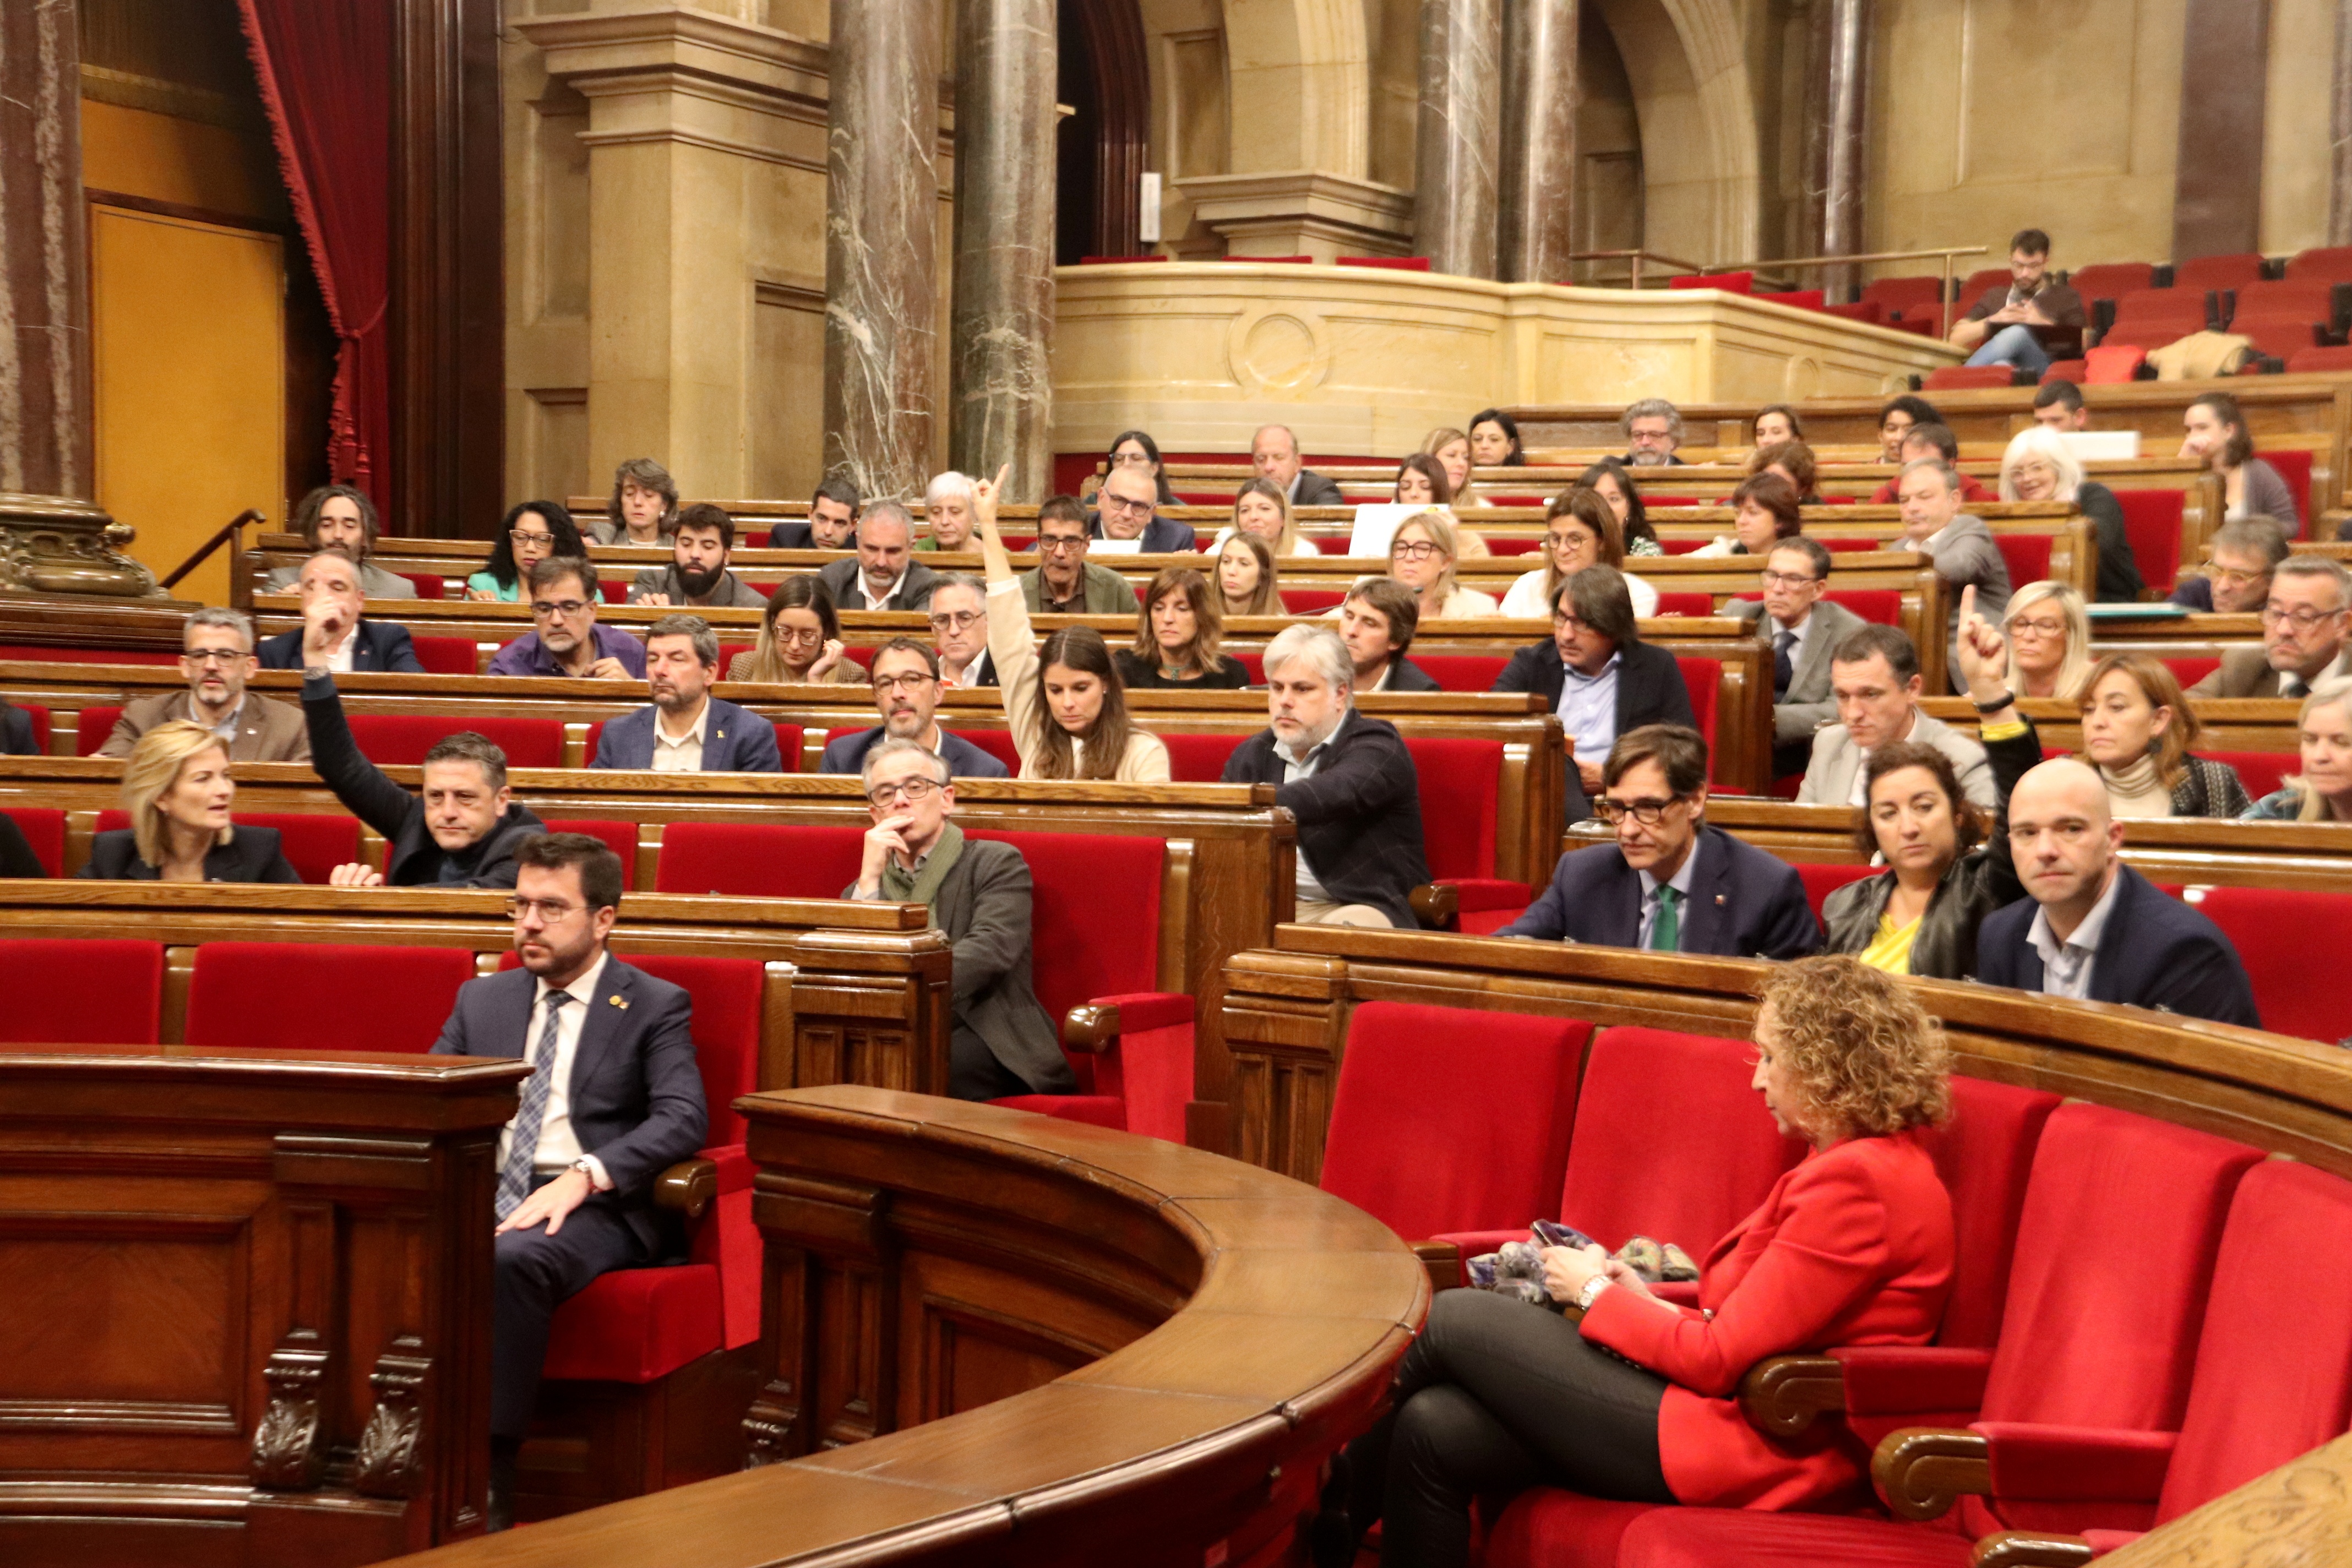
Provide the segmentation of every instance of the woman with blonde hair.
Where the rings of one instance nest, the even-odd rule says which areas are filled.
[[[2286,776],[2281,788],[2244,810],[2241,816],[2249,820],[2321,822],[2352,822],[2352,678],[2324,681],[2304,700],[2299,716],[2300,774]]]
[[[1217,600],[1203,575],[1192,568],[1174,567],[1159,572],[1140,597],[1134,646],[1114,651],[1114,659],[1126,687],[1139,689],[1241,689],[1250,684],[1247,670],[1238,660],[1221,655],[1223,617]]]
[[[832,595],[815,574],[800,574],[785,579],[769,597],[754,649],[736,656],[728,668],[727,680],[791,684],[870,684],[870,673],[847,655]]]
[[[1029,614],[995,519],[998,491],[1009,470],[1009,465],[992,480],[974,481],[973,504],[988,588],[985,597],[989,648],[1024,778],[1165,783],[1172,778],[1169,753],[1160,740],[1133,726],[1124,700],[1124,688],[1116,661],[1100,633],[1086,626],[1066,626],[1049,635],[1041,649],[1034,642]]]
[[[2144,584],[2130,544],[2120,503],[2107,486],[2085,479],[2083,467],[2063,440],[2050,428],[2036,424],[2011,437],[2001,458],[1998,495],[2002,501],[2056,501],[2072,503],[2093,523],[2097,552],[2097,574],[2094,592],[2098,602],[2133,602],[2141,598]]]
[[[1499,603],[1491,595],[1459,585],[1454,576],[1460,548],[1454,521],[1443,510],[1428,510],[1404,520],[1392,537],[1390,551],[1390,575],[1415,592],[1422,621],[1495,616],[1500,614]]]
[[[277,828],[236,826],[231,816],[236,788],[226,745],[210,728],[186,720],[160,724],[142,736],[123,766],[121,802],[132,826],[97,834],[89,861],[77,875],[89,879],[187,881],[295,883],[302,880],[284,858]]]
[[[2004,610],[2003,627],[2010,647],[2009,679],[2011,690],[2019,698],[2077,699],[2085,688],[2094,662],[2090,653],[2090,629],[2085,604],[2079,591],[2068,585],[2045,579],[2024,585],[2011,597]]]
[[[1233,523],[1219,531],[1212,542],[1211,551],[1221,551],[1224,543],[1238,532],[1251,533],[1265,541],[1276,557],[1313,557],[1320,552],[1316,544],[1299,531],[1287,494],[1282,487],[1259,477],[1246,481],[1236,490]]]
[[[1447,510],[1450,515],[1457,499],[1443,465],[1431,456],[1414,453],[1402,459],[1392,485],[1391,504],[1429,506]],[[1485,557],[1492,552],[1482,536],[1455,519],[1458,549],[1465,557]]]
[[[1216,570],[1223,616],[1284,616],[1288,613],[1280,595],[1277,565],[1267,542],[1245,531],[1225,540],[1216,552]]]
[[[2117,818],[2179,817],[2237,817],[2252,804],[2235,770],[2225,763],[2190,754],[2202,731],[2199,720],[2168,666],[2150,654],[2126,653],[2104,658],[2092,670],[2081,696],[2083,760],[2095,768],[2106,788],[2112,815]]]
[[[1472,476],[1473,465],[1470,437],[1465,432],[1452,427],[1439,427],[1427,434],[1418,450],[1422,454],[1434,458],[1445,471],[1454,504],[1467,507],[1486,504],[1479,497]]]
[[[1502,600],[1500,614],[1509,618],[1541,619],[1549,617],[1557,584],[1587,566],[1601,563],[1625,571],[1625,557],[1615,513],[1594,489],[1578,485],[1561,492],[1549,503],[1545,521],[1544,565],[1517,578]],[[1625,580],[1637,618],[1650,618],[1656,615],[1658,597],[1655,587],[1629,574]]]

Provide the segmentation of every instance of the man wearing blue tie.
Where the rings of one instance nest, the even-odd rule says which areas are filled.
[[[525,1059],[532,1068],[497,1152],[490,1529],[511,1524],[517,1455],[532,1413],[554,1309],[605,1271],[648,1265],[682,1249],[657,1215],[651,1194],[662,1172],[699,1151],[707,1130],[707,1110],[691,1037],[689,994],[611,957],[605,948],[621,897],[620,859],[601,841],[580,834],[532,836],[517,849],[518,881],[510,907],[520,968],[466,984],[433,1052]]]

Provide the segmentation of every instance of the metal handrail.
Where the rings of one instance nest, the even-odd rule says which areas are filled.
[[[1659,262],[1684,272],[1697,274],[1711,270],[1703,265],[1636,247],[1628,249],[1616,249],[1570,253],[1566,259],[1570,261],[1595,260],[1625,260],[1630,262],[1630,287],[1637,290],[1641,286],[1642,267],[1644,260]]]
[[[1953,302],[1953,258],[1959,256],[1983,256],[1990,247],[1980,245],[1972,247],[1945,247],[1774,259],[1737,264],[1761,272],[1775,268],[1798,269],[1890,261],[1939,258],[1942,261],[1942,302],[1948,306]]]
[[[231,543],[233,548],[241,547],[241,531],[246,526],[266,524],[268,519],[259,510],[248,508],[239,513],[207,540],[163,581],[161,586],[166,589],[173,587],[225,543]]]

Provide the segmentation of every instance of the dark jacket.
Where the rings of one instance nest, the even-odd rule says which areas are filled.
[[[706,605],[693,605],[676,563],[664,567],[648,567],[638,571],[626,595],[630,604],[639,603],[647,594],[665,595],[671,606],[684,611],[700,607],[735,607],[764,609],[769,597],[729,569],[722,572]]]
[[[709,711],[704,732],[701,772],[780,773],[783,771],[774,724],[734,704],[709,697]],[[657,710],[650,705],[604,725],[591,768],[647,770],[653,765]]]
[[[352,672],[426,673],[415,651],[410,633],[402,626],[362,618],[358,622],[358,635],[352,647]],[[262,668],[298,669],[304,668],[301,629],[298,628],[261,640],[254,650]]]
[[[1192,524],[1155,515],[1139,538],[1139,550],[1142,554],[1176,553],[1194,551],[1197,547],[1197,533]],[[1089,535],[1097,539],[1105,538],[1098,511],[1089,511],[1087,521]]]
[[[282,855],[278,829],[238,825],[233,826],[231,842],[212,847],[205,857],[205,880],[208,882],[299,883],[302,879]],[[139,857],[133,829],[124,828],[98,833],[92,842],[89,858],[76,875],[88,879],[160,880],[160,870]]]
[[[2168,602],[2198,613],[2215,614],[2210,578],[2200,575],[2184,578],[2172,590]]]
[[[1137,657],[1130,647],[1113,649],[1113,660],[1126,687],[1130,689],[1200,690],[1215,689],[1244,689],[1251,684],[1246,668],[1230,655],[1222,657],[1218,668],[1203,676],[1191,679],[1176,679],[1164,676],[1156,661],[1148,662]]]
[[[1032,874],[1017,847],[1003,842],[966,837],[961,857],[941,882],[931,905],[932,925],[948,935],[952,953],[951,984],[954,1030],[976,1035],[1003,1066],[1039,1094],[1073,1093],[1077,1089],[1075,1078],[1058,1045],[1058,1027],[1035,997],[1032,979]],[[855,882],[842,895],[856,897]]]
[[[1297,818],[1297,849],[1334,902],[1365,904],[1381,910],[1399,930],[1419,929],[1409,900],[1412,889],[1428,881],[1415,766],[1394,725],[1351,708],[1330,737],[1316,772],[1307,778],[1284,784],[1285,764],[1271,727],[1244,741],[1231,755],[1221,777],[1223,783],[1264,783],[1278,785],[1276,803]]]
[[[37,755],[38,752],[31,714],[12,704],[0,703],[0,755]]]
[[[816,574],[833,596],[836,607],[843,611],[863,611],[867,607],[858,583],[860,563],[854,552],[824,566]],[[930,568],[910,558],[898,589],[882,607],[887,610],[918,610],[926,608],[940,575]]]
[[[5,813],[0,813],[0,878],[17,879],[39,879],[47,877],[47,869],[14,820]]]
[[[454,858],[437,845],[427,829],[424,801],[395,783],[362,754],[351,732],[331,677],[305,680],[301,699],[310,731],[313,770],[348,810],[388,841],[385,879],[388,885],[511,889],[518,879],[514,854],[521,839],[546,832],[543,823],[520,803],[511,804],[485,837]]]
[[[1990,837],[1952,862],[1933,892],[1910,947],[1910,974],[1943,979],[1965,979],[1976,975],[1979,932],[1988,914],[2023,896],[2008,841],[2007,810],[2010,795],[2022,776],[2042,761],[2039,737],[2030,722],[2021,734],[1983,743],[1993,773],[1997,802],[1995,819]],[[1872,942],[1897,881],[1892,868],[1834,889],[1824,900],[1825,952],[1859,953]]]
[[[1620,661],[1616,694],[1616,733],[1621,736],[1633,729],[1652,722],[1697,727],[1686,686],[1675,658],[1664,649],[1630,640],[1619,645]],[[1542,695],[1549,709],[1558,710],[1565,682],[1563,660],[1555,643],[1549,640],[1517,650],[1490,689],[1499,692],[1535,692]]]
[[[1291,500],[1295,507],[1317,506],[1339,506],[1347,504],[1343,492],[1338,483],[1311,470],[1302,468],[1297,478]]]
[[[1382,692],[1419,693],[1443,691],[1441,684],[1424,669],[1405,657],[1398,656],[1391,658]]]
[[[949,763],[952,778],[1005,778],[1011,775],[1005,764],[995,756],[942,728],[939,753]],[[832,736],[822,753],[817,772],[828,774],[859,774],[866,755],[886,734],[882,727]]]
[[[2126,1004],[2254,1028],[2262,1026],[2248,977],[2228,937],[2205,915],[2158,889],[2128,866],[2116,864],[2117,883],[2092,966],[2088,996],[2095,1001]],[[1988,984],[2041,992],[2045,978],[2042,958],[2027,937],[2040,906],[2029,897],[2010,904],[1986,918],[1979,934],[1978,978]]]
[[[2109,488],[2095,481],[2084,481],[2077,489],[2076,505],[2093,525],[2097,553],[2095,601],[2101,602],[2137,602],[2145,585],[2130,543],[2120,502]]]
[[[818,548],[814,540],[812,526],[806,520],[788,520],[775,522],[768,532],[768,547],[781,549],[808,549]]]
[[[653,1204],[653,1183],[667,1167],[694,1156],[705,1144],[708,1113],[691,1033],[692,999],[687,990],[632,967],[612,955],[599,978],[597,997],[586,1009],[567,1088],[571,1124],[583,1154],[595,1154],[614,1184],[611,1192],[592,1194],[586,1201],[616,1211],[655,1257],[671,1252]],[[463,984],[432,1053],[521,1059],[537,996],[536,976],[520,967]]]
[[[1718,956],[1792,958],[1814,952],[1822,938],[1795,868],[1713,826],[1701,824],[1691,852],[1696,862],[1682,914],[1678,952]],[[1548,889],[1520,917],[1494,934],[1632,948],[1639,943],[1643,897],[1640,878],[1612,841],[1563,853]]]

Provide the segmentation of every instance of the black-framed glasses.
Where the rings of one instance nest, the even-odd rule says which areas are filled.
[[[1105,493],[1100,498],[1101,510],[1108,511],[1117,510],[1123,513],[1150,515],[1156,509],[1156,499],[1129,500]]]
[[[901,689],[910,692],[918,691],[934,681],[937,678],[927,671],[915,671],[896,675],[876,675],[872,680],[873,687],[877,692],[887,693]]]
[[[1648,797],[1628,802],[1604,795],[1592,803],[1594,816],[1613,826],[1628,817],[1645,826],[1655,826],[1671,805],[1689,798],[1677,795],[1664,799]]]
[[[560,601],[532,601],[530,607],[533,616],[541,618],[555,616],[570,617],[577,615],[589,606],[584,599],[567,599]]]
[[[1061,554],[1082,551],[1087,547],[1088,541],[1085,536],[1045,536],[1041,534],[1036,542],[1036,548],[1042,553]]]
[[[1393,542],[1390,552],[1392,560],[1425,561],[1446,553],[1439,544],[1427,541],[1407,541]]]
[[[1759,575],[1762,585],[1768,588],[1795,588],[1817,583],[1822,580],[1810,574],[1783,573],[1767,569]]]
[[[184,651],[180,657],[185,662],[201,667],[233,667],[254,656],[241,650],[205,649],[202,650]]]
[[[876,807],[886,807],[901,796],[910,804],[918,804],[927,799],[943,786],[927,777],[918,776],[877,786],[866,792],[869,803]]]

